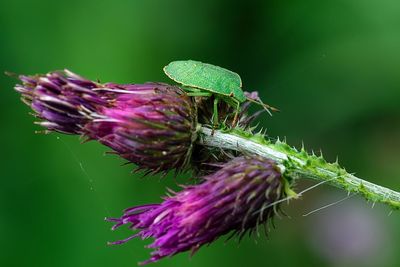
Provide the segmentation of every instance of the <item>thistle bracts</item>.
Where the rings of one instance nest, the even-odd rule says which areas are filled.
[[[213,125],[212,119],[213,115],[213,108],[215,96],[212,96],[208,98],[200,97],[196,97],[195,100],[197,104],[198,110],[198,119],[199,123],[212,127]],[[267,110],[263,109],[258,111],[250,115],[248,111],[252,101],[245,101],[241,106],[238,114],[237,123],[236,127],[245,130],[249,130],[253,121],[262,113]],[[235,115],[235,108],[225,102],[218,102],[218,121],[222,123],[222,127],[230,127],[233,123]],[[243,92],[250,100],[257,101],[259,98],[257,90],[252,92]]]
[[[273,161],[258,157],[238,157],[222,165],[218,171],[203,178],[204,182],[200,184],[188,186],[181,191],[165,198],[161,204],[152,204],[139,206],[127,209],[121,218],[113,218],[107,220],[116,222],[113,230],[125,224],[130,224],[130,228],[139,232],[124,240],[118,241],[111,244],[121,244],[135,237],[145,238],[155,238],[154,242],[147,247],[155,249],[151,254],[151,258],[143,263],[153,262],[165,257],[171,256],[180,252],[191,250],[192,254],[203,245],[207,244],[228,233],[241,237],[247,232],[258,231],[258,226],[262,224],[266,225],[278,208],[274,203],[285,196],[284,187],[285,182],[278,168]]]
[[[179,170],[185,166],[189,159],[196,125],[196,116],[193,104],[190,98],[178,87],[160,83],[133,84],[97,83],[81,77],[69,71],[65,70],[44,75],[28,76],[20,76],[23,85],[18,85],[14,88],[22,94],[22,100],[36,112],[36,116],[43,121],[38,123],[50,131],[55,131],[70,134],[79,134],[108,146],[125,159],[138,165],[138,169],[146,169],[154,172],[175,169]]]
[[[218,148],[212,148],[199,145],[194,145],[194,152],[192,156],[192,167],[196,174],[200,176],[206,175],[216,170],[215,164],[226,162],[233,157],[241,156],[241,153],[233,150],[222,150]],[[256,128],[252,124],[260,115],[266,111],[264,108],[252,114],[249,114],[249,109],[252,102],[246,101],[241,105],[237,123],[235,129],[239,129],[251,133]],[[203,125],[208,125],[208,127],[213,128],[213,121],[212,123],[214,95],[210,98],[196,97],[195,99],[198,111],[198,122]],[[225,129],[229,129],[233,122],[235,114],[235,108],[224,102],[219,102],[218,119],[222,124],[221,128]],[[258,92],[254,91],[253,93],[245,92],[245,95],[250,99],[255,101],[259,99]]]

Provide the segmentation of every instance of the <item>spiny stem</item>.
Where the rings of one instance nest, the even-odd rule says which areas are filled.
[[[299,151],[283,142],[279,141],[273,143],[260,134],[252,134],[248,132],[236,129],[226,131],[220,130],[216,130],[212,134],[212,130],[203,126],[199,130],[200,136],[198,142],[205,146],[215,147],[239,151],[249,154],[255,154],[275,160],[279,164],[284,171],[285,175],[293,179],[304,178],[309,178],[320,181],[325,181],[329,184],[345,190],[350,193],[362,195],[369,201],[387,204],[394,209],[400,209],[400,193],[364,180],[349,173],[337,163],[327,163],[322,156],[310,155],[303,148]]]

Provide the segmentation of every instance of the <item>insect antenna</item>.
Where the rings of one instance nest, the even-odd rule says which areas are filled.
[[[272,116],[272,112],[271,111],[277,112],[280,111],[280,110],[269,105],[264,103],[258,96],[256,99],[249,97],[247,97],[247,100],[250,102],[260,105],[267,111],[270,116]]]

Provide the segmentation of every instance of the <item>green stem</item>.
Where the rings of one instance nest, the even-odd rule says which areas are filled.
[[[275,160],[284,172],[285,175],[293,179],[304,178],[309,178],[320,181],[325,181],[329,184],[345,190],[351,193],[361,195],[373,203],[377,202],[386,204],[395,209],[400,209],[400,193],[364,180],[353,175],[347,172],[336,163],[327,163],[322,156],[310,155],[303,148],[299,151],[283,142],[279,141],[273,143],[265,139],[263,135],[259,134],[252,134],[248,132],[236,129],[227,131],[217,130],[212,134],[212,130],[206,127],[201,127],[199,131],[200,137],[198,142],[205,146],[215,147],[239,151],[248,154],[255,154]]]

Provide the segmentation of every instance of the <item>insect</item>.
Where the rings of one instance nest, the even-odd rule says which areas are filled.
[[[232,123],[232,127],[235,127],[237,122],[241,104],[247,100],[261,105],[271,114],[269,110],[277,110],[264,103],[258,98],[256,99],[247,97],[242,89],[242,82],[240,76],[236,73],[221,67],[192,60],[186,60],[184,61],[174,61],[165,66],[163,70],[168,77],[178,83],[184,86],[183,89],[187,92],[189,96],[196,96],[209,97],[214,95],[213,112],[212,120],[214,128],[218,125],[218,105],[219,101],[223,101],[234,108],[235,108],[235,115]]]

